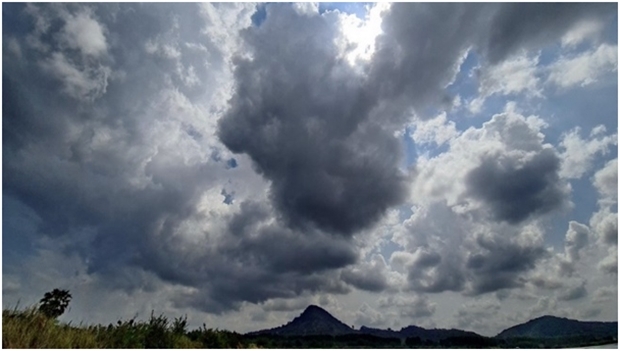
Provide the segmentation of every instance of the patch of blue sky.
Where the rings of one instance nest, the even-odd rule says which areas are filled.
[[[618,16],[614,16],[613,20],[609,21],[609,22],[606,26],[603,32],[603,39],[605,42],[618,44]]]
[[[364,19],[366,15],[368,6],[372,5],[372,3],[364,2],[359,3],[347,2],[320,2],[319,5],[319,13],[322,14],[327,11],[333,11],[338,10],[338,11],[350,14],[354,14],[360,19]]]
[[[538,67],[542,67],[547,66],[555,62],[559,58],[561,54],[567,50],[566,48],[563,49],[559,43],[557,43],[546,47],[539,51],[538,52]],[[582,50],[586,47],[583,48],[582,49],[581,44],[576,47],[570,50],[572,51],[577,49]],[[589,48],[590,45],[585,46]]]
[[[454,96],[460,95],[461,99],[465,99],[476,98],[478,86],[476,79],[470,77],[472,70],[479,65],[479,58],[473,50],[470,49],[458,72],[453,83],[446,88],[447,92]]]
[[[415,143],[410,136],[409,139],[409,144],[407,145],[409,154],[407,158],[408,166],[411,166],[416,163],[417,158],[421,155],[428,159],[436,157],[448,151],[449,151],[449,144],[450,143],[446,142],[441,145],[437,145],[435,142],[425,143]],[[409,129],[410,132],[412,132],[416,129]]]
[[[471,114],[469,111],[465,112],[471,117],[466,120],[467,124],[476,128],[481,128],[483,123],[487,122],[491,119],[493,115],[501,113],[505,111],[506,104],[510,102],[515,102],[518,110],[525,110],[527,107],[526,101],[519,95],[492,95],[486,98],[481,110],[476,114]],[[459,124],[457,122],[457,128],[459,128]],[[467,106],[463,107],[467,110]]]
[[[605,126],[608,134],[616,132],[618,127],[617,121],[618,109],[617,103],[608,103],[612,101],[617,101],[618,92],[617,87],[617,77],[612,77],[613,84],[594,85],[585,89],[571,89],[564,91],[557,91],[553,93],[545,93],[546,97],[541,104],[539,114],[550,126],[544,130],[549,142],[557,144],[560,140],[563,133],[575,127],[581,127],[585,137],[590,134],[591,129],[601,124]]]
[[[415,164],[418,157],[418,154],[415,142],[413,140],[410,135],[410,134],[414,129],[410,127],[406,127],[405,132],[402,137],[402,143],[404,150],[404,163],[405,161],[404,168],[406,169],[410,167]]]
[[[545,141],[557,146],[562,139],[564,134],[576,127],[582,128],[580,134],[583,139],[588,139],[593,128],[602,124],[607,128],[606,134],[612,134],[617,132],[617,104],[608,103],[617,99],[617,85],[615,84],[604,87],[580,89],[573,89],[552,94],[545,92],[545,97],[540,105],[539,115],[550,125],[542,131],[545,135]],[[575,221],[588,225],[591,216],[597,209],[598,195],[592,184],[592,177],[596,171],[602,169],[606,162],[617,157],[617,147],[612,146],[605,155],[596,155],[591,168],[582,178],[570,180],[572,188],[571,199],[574,205],[572,209],[553,217],[550,222],[546,241],[557,249],[562,249],[565,241],[565,234],[568,228],[568,221]]]
[[[398,244],[390,240],[385,240],[382,245],[381,244],[377,250],[376,248],[376,252],[380,254],[384,257],[385,261],[388,262],[390,258],[393,253],[398,251],[402,251],[404,248]]]
[[[258,27],[263,23],[267,16],[266,7],[269,3],[258,3],[256,6],[256,12],[251,16],[251,20],[253,25]]]
[[[558,249],[564,248],[565,234],[568,229],[568,221],[575,221],[589,226],[590,219],[593,213],[597,211],[598,207],[597,203],[599,198],[597,191],[592,183],[592,178],[597,171],[603,168],[608,161],[617,158],[617,147],[610,147],[609,152],[604,155],[598,155],[592,163],[591,170],[578,179],[571,179],[570,182],[572,188],[571,197],[573,204],[573,208],[561,214],[556,215],[551,219],[548,233],[547,242],[551,244]],[[589,135],[589,131],[582,131],[582,137],[586,137]],[[617,205],[612,207],[612,211],[617,211]]]
[[[561,213],[556,213],[551,216],[548,223],[548,227],[546,233],[546,243],[553,246],[557,250],[563,250],[565,242],[565,236],[568,226],[568,221],[575,221],[589,226],[589,221],[592,214],[597,208],[597,194],[593,187],[589,176],[584,176],[583,178],[571,180],[572,191],[570,197],[574,205],[573,208]]]

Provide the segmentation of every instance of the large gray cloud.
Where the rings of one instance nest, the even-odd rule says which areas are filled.
[[[539,47],[559,38],[576,24],[592,19],[609,18],[617,12],[617,4],[609,3],[566,3],[562,4],[554,3],[504,3],[497,6],[497,11],[493,14],[487,29],[488,36],[484,37],[480,44],[488,59],[493,63],[500,61],[509,55],[523,49],[531,49]]]
[[[544,122],[536,116],[525,117],[514,112],[514,106],[509,104],[505,112],[494,116],[479,128],[470,128],[450,141],[449,150],[427,161],[420,167],[414,188],[415,213],[405,222],[405,230],[396,236],[396,240],[413,254],[407,265],[409,287],[416,291],[437,293],[445,291],[461,292],[466,295],[477,295],[524,286],[530,273],[548,254],[542,242],[543,230],[538,227],[538,220],[549,213],[570,207],[568,185],[559,178],[560,160],[557,150],[544,142]]]
[[[306,274],[323,270],[342,267],[355,262],[357,257],[352,246],[342,239],[338,238],[332,238],[320,232],[306,233],[300,233],[275,225],[268,225],[262,224],[259,229],[259,224],[272,218],[270,213],[264,209],[262,218],[257,214],[261,205],[244,202],[241,206],[242,211],[234,216],[230,225],[238,231],[232,232],[231,244],[226,244],[221,251],[227,254],[238,255],[244,264],[250,266],[264,266],[277,273],[296,272]],[[238,229],[238,222],[245,223],[242,229]],[[251,218],[244,219],[245,215]],[[242,241],[235,240],[241,237]]]
[[[429,4],[419,3],[413,4],[395,3],[385,15],[382,25],[383,33],[376,39],[376,51],[370,66],[370,83],[374,91],[391,102],[400,104],[402,118],[407,116],[407,108],[414,108],[421,115],[426,104],[440,103],[450,99],[443,89],[454,77],[459,67],[461,58],[475,39],[476,27],[488,11],[483,4]]]
[[[409,3],[395,3],[385,15],[382,25],[384,33],[377,38],[375,54],[369,68],[370,83],[374,92],[396,104],[404,111],[408,108],[414,108],[420,118],[431,117],[425,110],[428,104],[450,104],[453,98],[444,89],[452,81],[467,50],[473,48],[482,60],[494,65],[523,50],[535,50],[558,39],[576,25],[592,19],[607,19],[617,12],[617,4],[549,4],[503,3],[499,4]]]
[[[471,254],[466,261],[466,266],[474,276],[471,280],[471,287],[468,292],[475,295],[491,292],[507,288],[511,288],[522,285],[524,281],[520,275],[535,267],[537,262],[549,253],[540,245],[520,245],[513,241],[500,237],[488,238],[480,235],[476,239],[477,243],[482,250],[478,252]]]
[[[494,156],[483,159],[480,165],[474,169],[465,177],[471,196],[483,200],[488,206],[494,218],[498,220],[504,220],[510,223],[517,223],[532,215],[547,213],[561,206],[566,197],[565,186],[561,182],[558,174],[560,167],[560,158],[553,149],[544,149],[524,164],[520,165],[515,165],[505,158]]]
[[[91,279],[105,281],[105,289],[132,292],[159,285],[150,279],[201,290],[199,294],[185,293],[169,297],[178,304],[218,313],[239,307],[242,301],[257,303],[275,297],[290,298],[312,290],[346,294],[350,289],[338,279],[338,268],[354,263],[358,256],[349,243],[316,230],[295,233],[280,223],[270,206],[243,200],[251,192],[259,193],[248,165],[239,165],[214,135],[214,122],[225,105],[226,89],[216,89],[218,81],[226,88],[226,56],[234,43],[215,40],[230,35],[210,25],[246,15],[248,25],[250,12],[234,4],[173,6],[167,5],[46,5],[9,6],[32,40],[15,39],[22,56],[17,60],[14,51],[5,50],[3,109],[4,143],[4,193],[11,201],[32,209],[41,219],[36,234],[54,237],[63,244],[54,248],[68,254],[77,253]],[[73,75],[90,68],[81,64],[83,56],[97,56],[86,60],[84,64],[105,65],[110,71],[105,91],[94,95],[77,94],[79,88],[89,89],[89,85],[78,85],[68,91],[65,86],[76,83],[74,77],[59,74],[44,63],[60,53]],[[100,42],[95,47],[75,36],[66,36],[66,29],[85,24]],[[13,226],[4,236],[20,236],[19,228]],[[30,42],[47,43],[46,49]],[[10,261],[8,270],[19,269]],[[231,201],[230,196],[238,196],[238,201]],[[55,26],[36,25],[51,22]],[[155,275],[141,275],[142,270]],[[231,185],[244,185],[230,190]]]
[[[359,289],[374,292],[379,292],[387,290],[390,286],[387,276],[387,271],[388,271],[386,263],[381,255],[374,255],[370,263],[364,263],[356,267],[341,271],[341,278],[343,281],[356,287]]]
[[[397,139],[381,126],[383,115],[370,120],[376,98],[363,89],[364,78],[355,74],[353,69],[343,60],[338,58],[338,48],[334,42],[337,29],[337,15],[311,16],[299,15],[290,5],[275,5],[267,7],[267,18],[260,26],[247,29],[242,35],[252,54],[252,59],[237,58],[235,63],[236,92],[231,101],[231,108],[220,122],[219,137],[231,151],[250,154],[258,171],[271,181],[271,196],[275,205],[292,226],[305,230],[314,226],[331,232],[348,235],[373,223],[390,207],[403,201],[406,190],[405,176],[398,168],[401,152]]]

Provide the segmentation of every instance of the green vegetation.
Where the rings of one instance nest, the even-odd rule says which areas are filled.
[[[204,327],[189,332],[185,330],[186,318],[177,318],[171,324],[164,315],[156,316],[152,314],[148,321],[118,321],[116,325],[100,326],[74,326],[62,323],[45,315],[35,308],[29,308],[23,311],[11,310],[3,310],[2,321],[2,348],[9,348],[246,348],[251,346],[243,343],[241,334],[215,330]]]
[[[71,298],[68,291],[55,289],[45,294],[39,305],[21,310],[3,310],[2,317],[2,348],[9,348],[247,348],[252,346],[243,343],[242,335],[232,332],[209,329],[204,325],[197,330],[187,331],[187,317],[176,318],[171,322],[164,315],[156,316],[152,313],[148,321],[118,321],[116,325],[76,326],[59,322],[56,318],[63,314]]]

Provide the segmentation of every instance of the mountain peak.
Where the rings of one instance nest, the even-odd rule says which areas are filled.
[[[301,316],[308,315],[327,315],[331,316],[331,314],[324,309],[318,306],[314,305],[309,305],[303,312],[301,315]]]
[[[321,307],[314,305],[309,305],[300,316],[296,317],[292,321],[281,327],[257,332],[255,333],[262,334],[291,335],[341,335],[354,333],[353,329],[341,322]]]
[[[531,320],[530,322],[537,321],[543,321],[560,320],[572,320],[567,318],[554,316],[550,315],[544,315],[539,317],[538,317]]]
[[[318,322],[332,324],[340,324],[344,325],[337,319],[324,309],[318,306],[314,305],[309,305],[303,312],[300,316],[294,319],[291,323],[311,322],[315,323]]]

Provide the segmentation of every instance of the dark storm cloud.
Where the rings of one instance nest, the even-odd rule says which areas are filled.
[[[609,17],[617,12],[617,4],[564,4],[556,3],[544,4],[522,3],[480,4],[462,3],[394,3],[384,16],[382,25],[383,33],[376,39],[376,50],[369,68],[369,85],[374,93],[400,107],[401,118],[413,107],[420,118],[427,118],[434,115],[425,113],[424,108],[430,104],[444,104],[453,100],[444,89],[454,77],[465,51],[471,47],[483,60],[496,64],[522,49],[535,49],[558,39],[576,24],[589,19],[601,19]]]
[[[617,4],[613,3],[502,3],[494,14],[487,29],[488,37],[483,40],[481,45],[491,63],[496,63],[519,50],[539,47],[559,38],[570,29],[576,23],[590,19],[600,19],[610,17],[617,13]]]
[[[486,157],[479,166],[471,171],[466,177],[466,182],[471,196],[485,202],[494,218],[513,224],[520,222],[532,215],[538,215],[547,213],[560,207],[565,203],[566,195],[564,187],[559,178],[560,159],[552,149],[544,149],[524,164],[519,166],[510,164],[500,157]]]
[[[535,286],[539,288],[550,290],[554,290],[562,287],[563,285],[561,281],[557,279],[552,277],[542,276],[537,276],[532,278],[529,282],[533,284]]]
[[[311,17],[297,14],[290,5],[270,5],[267,9],[267,17],[260,27],[251,27],[242,33],[245,42],[251,48],[252,60],[239,57],[235,60],[236,95],[231,99],[231,108],[219,123],[219,137],[231,151],[250,155],[258,171],[271,181],[271,198],[276,208],[283,213],[291,226],[303,230],[310,230],[314,227],[348,236],[374,223],[388,208],[403,201],[406,191],[405,176],[398,168],[402,152],[397,139],[381,126],[381,117],[371,120],[369,116],[376,100],[374,96],[367,93],[363,87],[363,78],[355,75],[352,69],[338,57],[338,49],[333,41],[337,29],[335,14]]]
[[[522,275],[532,269],[539,260],[547,256],[547,251],[541,246],[515,244],[501,237],[487,238],[477,237],[477,251],[471,252],[465,257],[457,253],[446,254],[441,260],[433,259],[433,265],[425,265],[426,260],[415,261],[409,268],[408,279],[411,288],[417,292],[438,293],[446,291],[462,292],[468,295],[478,295],[523,285],[525,281]],[[441,257],[436,254],[428,257]]]
[[[246,264],[252,266],[268,267],[273,273],[295,272],[305,274],[343,267],[356,262],[357,254],[352,246],[342,238],[332,237],[319,232],[300,233],[284,228],[277,224],[264,224],[273,216],[263,204],[245,202],[241,204],[241,212],[235,215],[230,222],[229,229],[234,236],[242,238],[241,242],[233,239],[229,246],[225,245],[223,249],[227,254],[238,255],[239,259]]]
[[[453,256],[442,258],[436,252],[432,256],[434,265],[429,265],[429,260],[418,260],[410,267],[407,278],[412,289],[416,291],[431,293],[437,293],[445,291],[462,291],[466,281],[462,266],[461,258],[458,256]]]
[[[76,254],[86,263],[87,274],[106,282],[105,289],[128,291],[153,289],[152,276],[127,272],[153,272],[159,280],[201,290],[200,294],[174,297],[179,305],[194,305],[207,311],[221,312],[239,307],[242,301],[257,303],[275,297],[291,298],[305,292],[347,293],[349,289],[332,270],[354,263],[358,255],[349,243],[316,231],[306,234],[293,232],[276,222],[266,226],[264,222],[275,217],[269,207],[242,205],[237,216],[217,218],[224,224],[220,239],[189,246],[182,238],[186,222],[202,220],[198,208],[205,191],[214,187],[219,194],[226,179],[240,171],[236,160],[215,147],[204,155],[191,151],[209,147],[209,137],[198,124],[193,124],[183,107],[213,89],[207,84],[187,85],[176,69],[192,65],[202,80],[207,81],[219,71],[223,62],[219,47],[199,34],[205,22],[195,4],[181,6],[128,4],[75,5],[37,4],[29,14],[21,13],[22,25],[51,44],[47,51],[32,46],[23,38],[19,38],[22,56],[19,60],[6,49],[3,64],[3,185],[4,195],[21,201],[41,218],[38,234],[61,238],[65,243],[61,251]],[[65,25],[61,15],[65,13],[86,13],[104,29],[107,52],[98,64],[109,65],[111,73],[105,93],[87,101],[64,92],[65,77],[52,75],[39,65],[55,52],[62,52],[74,74],[89,69],[75,64],[78,55],[54,40]],[[195,50],[178,40],[179,36],[205,46],[206,50]],[[34,31],[36,21],[58,23],[42,31]],[[17,231],[5,232],[4,236],[20,235]],[[224,201],[234,193],[232,189],[224,194]],[[214,71],[206,71],[206,61]],[[261,229],[256,228],[256,221],[261,221]],[[192,163],[186,162],[185,156],[191,157]]]
[[[219,271],[213,277],[214,281],[199,287],[198,291],[177,296],[172,300],[178,307],[192,307],[207,312],[219,314],[234,309],[239,309],[242,302],[261,303],[274,298],[293,298],[305,293],[347,294],[351,290],[331,272],[326,272],[322,274],[300,275],[296,273],[273,274],[267,271],[247,266],[239,267],[220,265],[212,269]]]
[[[408,108],[416,108],[416,112],[421,113],[425,105],[443,101],[447,97],[444,88],[454,76],[460,58],[471,44],[477,27],[487,11],[484,5],[479,4],[417,3],[395,3],[384,17],[382,25],[383,34],[376,39],[376,49],[370,69],[370,83],[375,93],[390,100],[399,102],[404,110],[400,112],[405,118]]]
[[[582,298],[586,296],[587,296],[587,290],[585,286],[586,282],[582,281],[581,283],[575,286],[570,287],[564,291],[559,295],[559,299],[565,301],[570,301]]]
[[[548,254],[544,247],[540,246],[523,246],[498,238],[489,239],[481,236],[476,239],[477,243],[484,251],[470,255],[467,259],[466,266],[473,276],[471,280],[471,287],[467,293],[477,295],[495,291],[506,288],[521,286],[524,282],[520,275],[535,267],[537,262]]]
[[[341,280],[359,289],[374,292],[379,292],[387,290],[389,286],[385,273],[387,270],[384,260],[374,260],[373,264],[363,264],[356,268],[343,270],[340,276]]]
[[[424,268],[433,267],[441,263],[441,256],[436,252],[429,252],[425,250],[421,251],[419,256],[415,259],[414,264],[415,268],[416,267]]]
[[[341,275],[341,279],[345,282],[354,286],[359,289],[368,291],[373,292],[379,292],[383,291],[388,287],[387,282],[384,276],[379,273],[373,274],[373,273],[357,271],[344,271]]]
[[[148,246],[137,262],[143,269],[153,271],[164,281],[198,288],[199,292],[174,297],[175,304],[180,307],[192,307],[213,313],[221,313],[240,308],[242,302],[260,303],[273,298],[293,298],[305,292],[321,292],[343,294],[350,291],[346,284],[340,281],[336,269],[352,264],[357,260],[357,253],[344,239],[315,232],[310,235],[292,231],[276,222],[271,222],[274,216],[266,205],[253,202],[243,202],[240,207],[241,211],[231,218],[221,240],[209,247],[189,249],[183,249],[184,245],[172,236],[150,235],[142,245]]]

